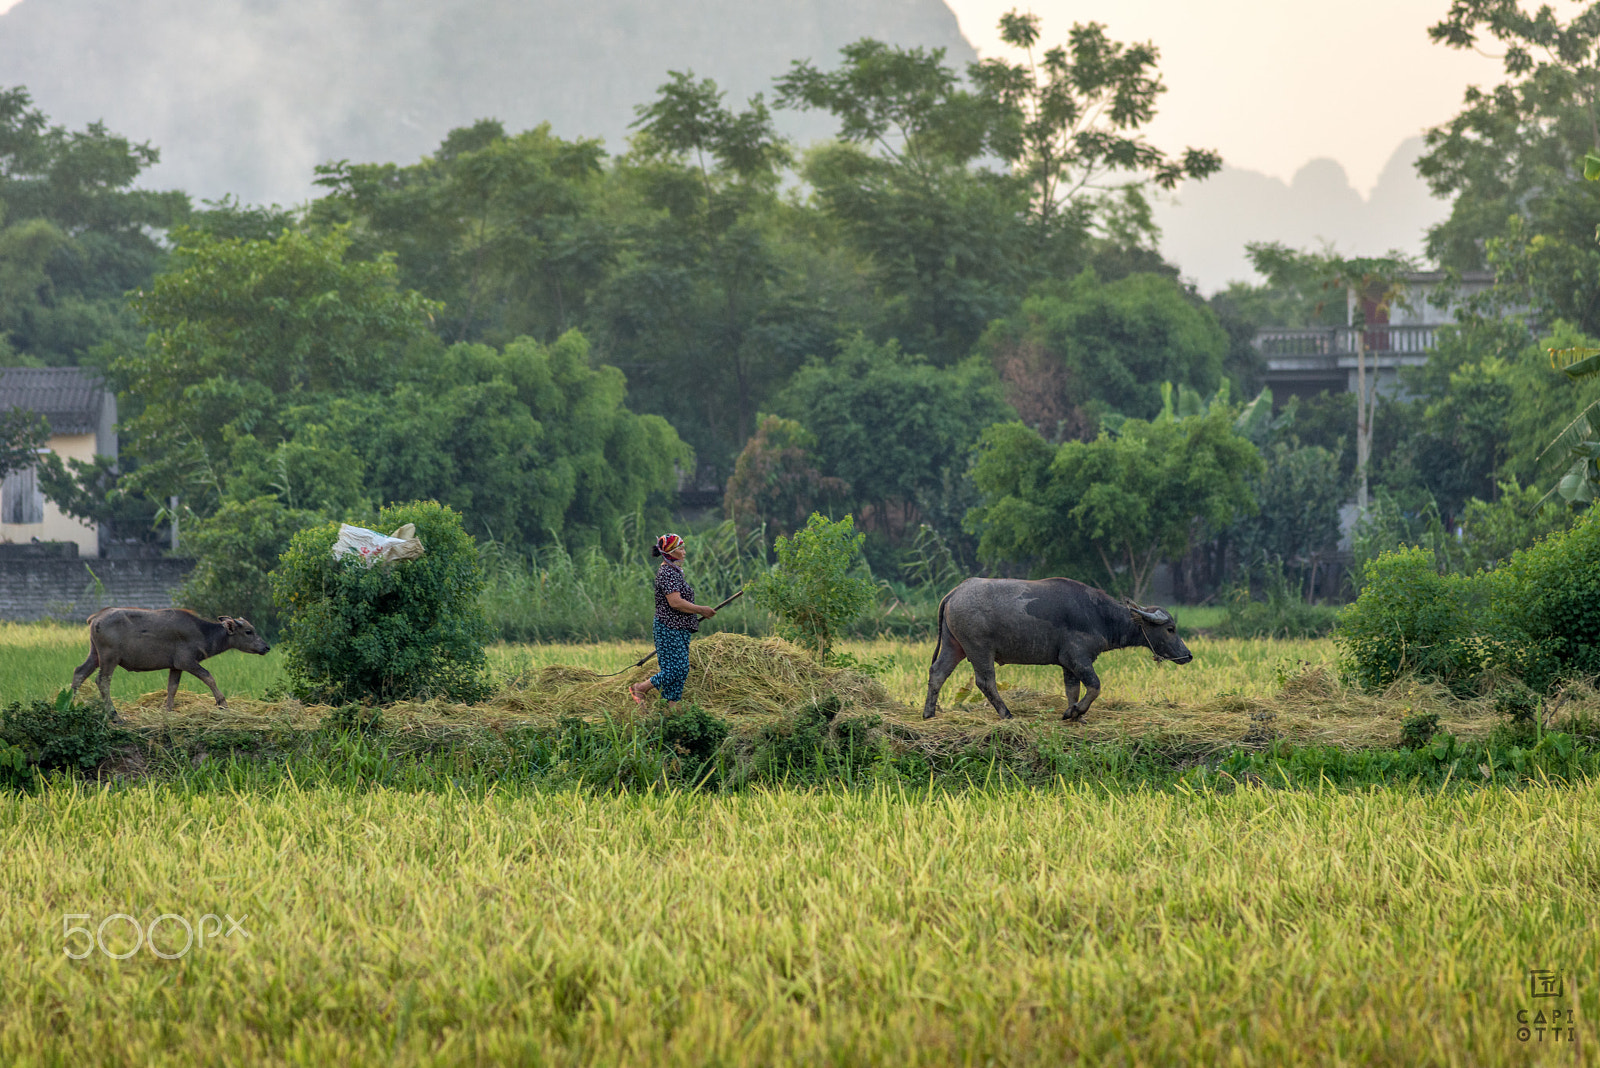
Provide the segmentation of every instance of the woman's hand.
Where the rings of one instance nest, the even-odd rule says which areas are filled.
[[[680,594],[675,591],[668,594],[667,603],[674,609],[682,612],[699,614],[706,619],[712,618],[716,613],[716,609],[708,606],[700,606],[689,601]]]

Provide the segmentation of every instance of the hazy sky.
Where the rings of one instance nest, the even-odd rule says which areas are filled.
[[[1463,89],[1470,83],[1489,85],[1501,80],[1498,60],[1431,44],[1425,31],[1448,10],[1448,0],[1348,0],[1329,6],[1275,0],[1075,0],[946,0],[979,53],[992,56],[1004,48],[995,33],[999,15],[1018,6],[1042,15],[1045,43],[1063,41],[1073,21],[1101,21],[1116,40],[1152,40],[1161,51],[1160,69],[1168,89],[1150,133],[1153,142],[1167,149],[1189,146],[1217,148],[1230,165],[1259,171],[1288,181],[1306,161],[1322,156],[1340,161],[1358,192],[1368,193],[1397,144],[1459,111]],[[1559,16],[1567,18],[1579,5],[1573,0],[1553,0]],[[19,0],[0,0],[1,14]]]
[[[1346,0],[1329,6],[1277,0],[1031,0],[947,0],[968,40],[985,56],[1003,52],[995,27],[1001,14],[1015,7],[1041,15],[1044,44],[1064,42],[1073,22],[1102,21],[1115,41],[1151,40],[1161,51],[1160,69],[1167,89],[1149,133],[1153,143],[1169,151],[1188,146],[1218,149],[1227,163],[1288,181],[1306,161],[1323,156],[1342,163],[1355,189],[1366,195],[1400,142],[1455,115],[1467,84],[1494,85],[1503,79],[1499,60],[1432,44],[1425,31],[1449,10],[1448,0]],[[1571,0],[1552,0],[1558,16],[1566,20],[1580,7]]]

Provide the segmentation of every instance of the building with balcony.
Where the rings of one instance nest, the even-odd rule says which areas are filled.
[[[1347,326],[1298,328],[1267,327],[1258,330],[1254,344],[1266,364],[1265,381],[1278,405],[1297,395],[1308,399],[1322,392],[1357,392],[1358,356],[1364,356],[1365,370],[1380,394],[1392,395],[1399,389],[1399,368],[1424,364],[1433,348],[1437,328],[1453,323],[1462,301],[1491,287],[1494,279],[1491,272],[1466,272],[1442,305],[1435,302],[1447,280],[1445,272],[1418,272],[1404,276],[1404,291],[1388,308],[1378,308],[1375,299],[1350,290],[1347,294]]]

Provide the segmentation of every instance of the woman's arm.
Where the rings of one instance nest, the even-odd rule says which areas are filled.
[[[673,591],[667,594],[667,603],[676,610],[687,613],[696,613],[709,620],[716,614],[716,610],[708,606],[696,605],[686,599],[679,592]]]

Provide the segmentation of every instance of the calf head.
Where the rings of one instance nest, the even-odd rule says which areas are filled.
[[[1177,634],[1173,616],[1160,606],[1147,608],[1129,602],[1128,606],[1147,643],[1157,660],[1169,660],[1178,664],[1184,664],[1192,660],[1192,654]]]
[[[226,629],[228,637],[227,648],[255,654],[266,654],[271,648],[247,620],[233,617],[219,617],[219,623]]]

